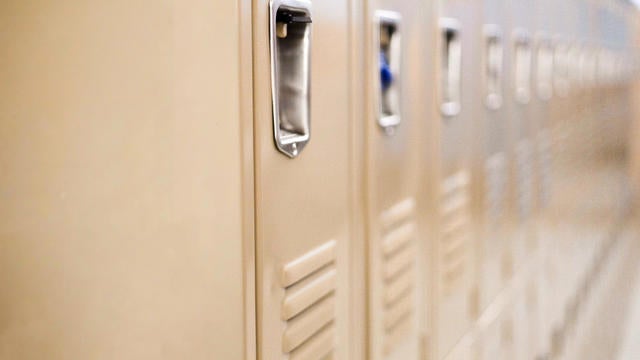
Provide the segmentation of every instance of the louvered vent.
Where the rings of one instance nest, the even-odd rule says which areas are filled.
[[[532,167],[533,163],[532,158],[532,151],[531,146],[528,140],[522,140],[518,145],[516,151],[517,183],[517,196],[518,210],[519,214],[522,219],[527,219],[531,213],[532,209],[533,194],[533,187],[532,183],[533,177]]]
[[[442,271],[441,273],[443,289],[446,294],[453,292],[464,277],[466,267],[470,225],[469,196],[469,175],[467,171],[459,171],[459,172],[446,178],[442,185],[441,218],[442,230],[440,239]]]
[[[544,130],[539,134],[538,149],[538,155],[540,174],[540,199],[541,207],[543,208],[547,206],[551,198],[552,176],[551,172],[552,170],[552,144],[550,138],[551,136],[548,130]]]
[[[507,183],[506,176],[505,155],[502,153],[496,153],[488,159],[485,166],[486,176],[486,205],[489,222],[492,227],[495,227],[499,218],[503,215],[506,189],[505,188]]]
[[[283,268],[281,281],[285,290],[285,294],[282,304],[281,314],[282,320],[286,322],[286,327],[282,336],[282,353],[289,355],[288,360],[315,360],[327,358],[333,354],[335,333],[334,324],[336,310],[335,297],[337,272],[335,264],[336,260],[336,242],[332,240],[294,260],[286,264]]]
[[[415,312],[414,296],[415,268],[415,261],[417,254],[415,241],[416,227],[414,218],[415,210],[415,199],[406,199],[385,211],[380,218],[383,227],[382,248],[382,261],[384,305],[384,326],[385,342],[383,347],[385,355],[389,354],[404,340],[410,336],[412,330],[413,316]]]

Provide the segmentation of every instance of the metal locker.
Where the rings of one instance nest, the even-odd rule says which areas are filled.
[[[514,252],[514,268],[516,272],[530,257],[530,253],[536,249],[533,217],[534,213],[535,190],[534,185],[535,144],[533,119],[531,109],[531,102],[536,93],[533,85],[534,29],[534,23],[532,13],[533,4],[523,0],[511,1],[510,21],[507,31],[510,37],[509,45],[510,61],[511,67],[509,93],[506,103],[508,109],[511,134],[512,157],[511,166],[511,177],[512,181],[511,204],[516,221],[512,241]]]
[[[3,28],[0,46],[8,50],[2,58],[0,145],[2,201],[0,207],[1,304],[0,359],[237,359],[253,357],[253,267],[250,247],[253,242],[252,210],[251,98],[251,71],[249,2],[243,1],[208,2],[200,0],[116,2],[39,2],[3,1],[0,5]]]
[[[424,128],[433,117],[433,107],[429,100],[430,52],[433,41],[428,30],[434,27],[432,15],[432,2],[408,0],[398,1],[377,0],[365,2],[365,40],[364,45],[365,93],[365,110],[361,125],[364,135],[364,215],[367,250],[368,318],[368,359],[421,359],[426,349],[426,303],[423,297],[427,283],[425,243],[423,219],[423,191],[420,182],[424,165],[421,145],[433,143]]]
[[[478,99],[482,103],[478,118],[473,121],[474,127],[473,136],[475,149],[473,163],[473,185],[477,199],[478,243],[477,241],[478,267],[479,307],[481,311],[487,308],[491,302],[506,285],[512,273],[512,256],[508,236],[508,166],[509,152],[508,126],[504,103],[508,89],[505,80],[506,69],[505,64],[505,52],[509,36],[504,34],[506,22],[505,2],[501,0],[486,0],[484,4],[481,30],[476,33],[476,40],[480,45],[478,55],[480,68],[475,68],[481,75]]]
[[[480,73],[475,60],[480,49],[476,36],[481,26],[476,14],[481,12],[480,3],[475,1],[462,1],[446,0],[440,2],[438,50],[439,64],[437,68],[439,91],[440,122],[439,177],[437,206],[438,215],[435,269],[435,297],[434,326],[437,338],[435,346],[435,359],[443,359],[470,328],[473,320],[478,314],[478,289],[475,282],[476,240],[474,210],[472,206],[471,147],[465,145],[472,143],[472,131],[480,103],[478,95]]]
[[[571,46],[571,20],[573,16],[569,2],[554,4],[556,10],[554,14],[549,14],[544,10],[549,4],[541,4],[536,13],[537,22],[546,26],[545,33],[550,32],[553,49],[552,94],[541,110],[537,105],[536,110],[545,117],[540,120],[542,125],[538,132],[538,165],[537,174],[538,204],[537,231],[539,238],[539,253],[538,290],[540,298],[540,332],[539,355],[548,354],[551,350],[551,334],[555,325],[555,296],[560,286],[561,267],[564,262],[558,251],[559,235],[556,226],[558,216],[556,206],[559,193],[556,189],[559,180],[563,176],[560,170],[562,161],[560,157],[566,136],[565,120],[572,109],[570,102],[570,66],[569,61]],[[538,100],[538,105],[543,104]]]
[[[534,8],[533,67],[533,95],[530,103],[533,124],[534,180],[534,194],[535,232],[537,243],[535,258],[531,271],[525,278],[527,283],[521,289],[519,309],[524,312],[526,324],[530,325],[525,333],[520,335],[526,339],[522,341],[521,358],[533,358],[547,353],[550,347],[547,334],[551,332],[547,317],[549,313],[548,303],[554,296],[551,289],[555,280],[553,265],[548,257],[550,252],[554,251],[554,238],[549,229],[549,223],[553,215],[549,210],[549,204],[553,195],[553,162],[552,135],[554,123],[551,109],[556,96],[566,96],[567,86],[566,47],[561,36],[557,35],[558,27],[557,21],[565,22],[567,14],[563,12],[567,4],[554,4],[545,0],[537,3]],[[556,11],[550,13],[547,9],[551,6],[556,6]]]
[[[559,207],[562,202],[563,192],[561,188],[563,180],[566,176],[566,152],[567,140],[570,135],[568,120],[576,110],[573,98],[577,88],[571,79],[575,68],[572,64],[574,51],[573,45],[575,22],[575,2],[562,2],[554,5],[558,11],[553,21],[554,37],[553,96],[548,102],[547,118],[548,140],[548,157],[542,154],[539,160],[539,198],[543,205],[537,221],[540,242],[541,258],[540,285],[546,285],[540,287],[541,331],[544,336],[540,345],[540,354],[550,354],[553,349],[553,334],[559,331],[562,320],[560,293],[566,288],[561,280],[565,276],[567,269],[565,268],[567,261],[562,250],[566,239],[562,230]],[[537,15],[541,17],[549,15],[545,13]],[[538,145],[543,148],[544,140]],[[546,6],[541,6],[542,11]]]
[[[266,360],[320,358],[351,359],[352,338],[363,331],[363,324],[350,321],[351,295],[350,291],[351,245],[355,239],[351,219],[350,171],[352,150],[350,136],[351,117],[350,108],[350,31],[349,3],[337,0],[311,2],[306,0],[258,0],[253,3],[254,118],[256,237],[257,345],[258,358]]]
[[[554,333],[560,344],[568,343],[570,339],[567,329],[570,324],[571,309],[578,275],[581,271],[579,264],[585,247],[580,245],[593,234],[585,233],[580,207],[583,201],[592,201],[593,197],[583,200],[583,194],[590,193],[589,189],[594,185],[593,178],[576,181],[576,175],[589,166],[587,153],[592,150],[589,138],[589,128],[594,124],[591,120],[591,102],[587,82],[587,68],[588,70],[591,20],[589,3],[574,0],[570,5],[574,20],[569,29],[572,41],[568,56],[570,81],[570,101],[567,105],[567,111],[562,121],[565,134],[563,150],[560,156],[557,199],[555,198],[555,211],[563,215],[558,220],[555,235],[559,258],[564,260],[559,262],[558,284],[553,314]]]
[[[534,172],[534,192],[535,196],[534,203],[536,218],[536,222],[547,207],[551,196],[552,175],[551,170],[551,129],[552,123],[550,117],[549,107],[554,95],[554,66],[556,43],[553,35],[555,14],[549,14],[546,10],[550,5],[549,1],[544,0],[537,3],[534,9],[535,29],[533,49],[533,80],[534,94],[531,99],[531,109],[533,125],[533,133],[535,161]],[[541,246],[542,241],[539,230],[535,229],[538,236],[538,242]]]
[[[605,222],[587,220],[591,217],[584,213],[582,209],[595,201],[599,201],[596,189],[600,181],[597,174],[600,170],[594,161],[597,149],[595,140],[598,123],[596,107],[598,100],[594,81],[595,69],[595,56],[596,4],[592,1],[587,1],[578,4],[577,10],[579,15],[578,32],[580,39],[579,85],[581,86],[578,105],[582,109],[582,113],[572,119],[576,131],[574,140],[571,144],[571,157],[570,170],[574,175],[589,167],[595,176],[583,181],[570,180],[569,185],[583,194],[588,193],[592,194],[588,200],[577,194],[566,202],[571,204],[570,217],[567,221],[571,229],[571,235],[567,236],[569,252],[567,256],[572,258],[565,288],[567,290],[563,300],[562,308],[564,320],[563,325],[565,332],[564,341],[566,347],[570,347],[575,338],[575,326],[577,306],[577,295],[580,289],[580,284],[585,273],[589,250],[598,239],[605,237],[606,226],[600,226]]]

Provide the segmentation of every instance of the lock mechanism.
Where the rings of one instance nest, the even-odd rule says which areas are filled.
[[[292,158],[297,157],[309,141],[310,137],[310,57],[312,16],[310,2],[303,0],[272,0],[270,4],[270,34],[272,105],[274,136],[275,145],[279,151]]]
[[[388,11],[379,10],[375,12],[374,28],[374,59],[373,63],[377,64],[374,77],[378,94],[377,109],[377,118],[378,124],[388,135],[392,135],[401,121],[400,103],[401,99],[400,90],[401,52],[400,22],[401,18],[399,13]]]

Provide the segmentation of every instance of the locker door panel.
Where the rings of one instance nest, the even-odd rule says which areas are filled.
[[[328,357],[347,360],[350,343],[348,327],[349,285],[349,244],[351,237],[348,188],[350,184],[348,160],[350,156],[349,74],[348,37],[349,30],[348,3],[341,1],[292,1],[272,2],[257,0],[254,4],[254,95],[257,280],[258,354],[260,359],[299,359]],[[274,113],[279,116],[279,125],[274,120]],[[273,97],[272,84],[278,96]]]
[[[549,352],[552,327],[550,304],[554,294],[553,287],[557,278],[554,274],[553,252],[556,240],[550,230],[550,216],[552,216],[549,206],[553,196],[553,180],[556,175],[553,170],[553,147],[552,136],[555,123],[553,115],[558,102],[563,101],[567,94],[567,75],[568,70],[566,62],[567,50],[565,37],[560,34],[567,18],[566,3],[558,4],[556,11],[550,13],[546,10],[553,2],[545,0],[535,5],[535,44],[533,61],[534,71],[534,94],[532,104],[532,111],[535,122],[534,139],[535,167],[534,178],[536,218],[535,222],[537,239],[537,258],[534,272],[528,276],[529,285],[523,290],[528,308],[532,334],[526,336],[524,343],[528,348],[527,356],[542,356]]]
[[[251,42],[242,26],[251,25],[245,1],[212,2],[202,0],[75,2],[2,1],[0,15],[3,25],[0,46],[8,50],[1,60],[3,71],[0,131],[1,155],[0,187],[6,192],[0,206],[1,304],[0,359],[239,359],[250,356],[253,341],[251,331],[252,291],[245,288],[245,277],[252,278],[253,266],[244,248],[244,237],[252,238],[252,215],[251,154],[250,115],[251,100],[240,96],[240,89],[251,89],[251,63],[241,60]]]
[[[420,133],[420,121],[426,121],[428,108],[423,101],[414,101],[415,97],[427,96],[422,79],[426,79],[428,35],[425,30],[430,23],[431,3],[411,0],[397,1],[366,1],[365,23],[366,28],[365,55],[367,88],[366,93],[366,109],[363,126],[366,135],[365,148],[366,229],[369,261],[368,275],[369,295],[369,359],[418,359],[420,335],[424,319],[422,295],[424,290],[424,260],[420,216],[420,195],[419,180],[421,172],[419,141],[424,139]],[[380,102],[385,100],[381,94],[381,57],[389,58],[397,92],[397,109],[398,121],[394,127],[384,127],[380,120]],[[395,27],[395,40],[391,38],[391,53],[385,50],[384,37],[380,35],[384,21],[392,21]]]
[[[479,70],[482,75],[480,93],[483,100],[481,118],[475,122],[474,135],[476,148],[474,161],[475,183],[478,200],[479,234],[478,254],[480,309],[485,309],[505,285],[512,272],[512,255],[508,235],[508,216],[509,158],[508,118],[504,106],[505,98],[508,94],[508,84],[506,80],[508,71],[507,56],[509,38],[505,27],[508,14],[505,10],[506,4],[503,0],[484,1],[482,29],[476,36],[480,45],[479,57],[482,66]]]
[[[513,223],[515,227],[512,240],[514,259],[514,267],[516,271],[530,258],[530,254],[534,251],[536,238],[533,229],[534,206],[535,202],[534,174],[537,147],[534,129],[534,120],[532,112],[532,104],[535,100],[536,94],[534,83],[535,32],[534,25],[535,13],[534,4],[519,0],[510,3],[511,15],[506,31],[509,37],[508,46],[511,57],[509,61],[511,67],[506,105],[508,110],[512,153],[510,173],[512,183],[511,190],[511,208],[514,214]]]
[[[438,228],[436,280],[437,297],[436,310],[436,358],[441,360],[470,328],[473,319],[477,314],[477,289],[475,283],[476,250],[475,217],[473,206],[471,148],[462,144],[471,144],[473,124],[477,115],[479,102],[474,100],[478,93],[479,77],[479,67],[474,59],[479,49],[476,37],[480,23],[475,15],[481,10],[479,3],[468,1],[441,1],[438,48],[439,60],[438,72],[440,81],[438,101],[440,108],[440,170],[438,208]]]

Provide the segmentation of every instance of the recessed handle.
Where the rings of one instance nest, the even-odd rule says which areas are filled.
[[[554,55],[551,41],[548,36],[541,34],[537,36],[536,75],[536,87],[538,98],[544,101],[547,101],[551,99],[553,95],[553,67]]]
[[[486,24],[483,30],[485,41],[485,68],[484,73],[486,89],[485,100],[485,105],[492,110],[497,110],[502,106],[503,100],[503,63],[504,53],[502,31],[498,25]]]
[[[441,84],[442,90],[441,95],[442,99],[441,106],[441,111],[444,116],[451,117],[460,113],[461,109],[461,82],[462,60],[462,47],[460,35],[460,25],[459,21],[449,18],[444,18],[440,20],[440,24],[442,39]]]
[[[377,103],[378,112],[377,117],[378,125],[384,130],[386,134],[391,135],[395,132],[395,128],[401,123],[401,63],[401,29],[400,27],[401,17],[399,13],[389,11],[379,10],[375,12],[374,27],[374,60],[372,63],[376,65],[374,71],[374,77],[377,89]]]
[[[312,17],[310,2],[302,0],[272,0],[270,4],[270,39],[271,61],[272,103],[274,137],[275,145],[279,151],[292,158],[297,157],[306,145],[310,139],[310,57]]]
[[[569,93],[569,47],[565,41],[556,36],[554,49],[553,70],[553,80],[554,92],[561,97],[566,97]]]
[[[529,34],[524,30],[518,29],[514,31],[514,76],[515,98],[518,103],[523,104],[528,104],[531,97],[531,67],[532,59],[531,40]]]

